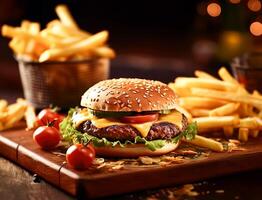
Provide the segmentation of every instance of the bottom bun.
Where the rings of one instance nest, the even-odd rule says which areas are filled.
[[[149,149],[143,144],[129,144],[124,147],[119,146],[111,147],[106,146],[104,147],[95,147],[96,153],[96,154],[100,156],[111,157],[131,158],[133,158],[141,156],[157,156],[169,153],[169,152],[173,151],[178,147],[179,143],[179,142],[175,144],[171,143],[168,143],[164,146],[161,148],[154,151],[152,151]]]

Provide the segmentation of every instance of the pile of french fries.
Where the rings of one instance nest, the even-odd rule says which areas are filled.
[[[33,107],[25,100],[21,98],[18,98],[16,102],[17,103],[10,104],[5,100],[4,99],[0,99],[0,131],[1,131],[15,127],[22,119],[26,120],[27,127],[28,129],[32,129],[36,127],[36,116],[34,107]]]
[[[208,73],[201,71],[195,71],[195,78],[180,77],[176,78],[174,83],[170,83],[169,85],[180,97],[179,102],[180,106],[187,110],[192,116],[192,120],[197,122],[199,134],[222,130],[227,137],[233,137],[234,133],[237,133],[239,141],[247,141],[250,136],[256,138],[262,128],[262,95],[257,91],[250,93],[222,66],[217,73],[221,79],[216,78]]]
[[[20,27],[14,27],[6,25],[2,25],[2,35],[6,37],[12,38],[9,44],[10,47],[18,58],[24,58],[29,60],[43,62],[53,60],[59,61],[74,60],[81,60],[95,57],[114,58],[115,56],[115,52],[105,44],[108,38],[108,31],[102,31],[93,35],[85,31],[80,29],[65,5],[58,5],[55,10],[59,18],[48,23],[45,29],[40,30],[40,24],[36,22],[32,22],[25,20],[22,22]]]

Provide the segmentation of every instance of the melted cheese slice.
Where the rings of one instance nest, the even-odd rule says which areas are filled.
[[[75,127],[77,127],[83,122],[89,120],[93,123],[92,124],[98,128],[102,128],[114,125],[125,125],[125,123],[119,122],[119,121],[115,119],[103,118],[98,118],[93,115],[87,111],[83,110],[73,115],[72,119]],[[182,122],[182,115],[180,112],[174,111],[169,114],[165,115],[160,115],[159,119],[156,121],[149,122],[137,124],[132,123],[128,124],[132,126],[135,128],[140,132],[142,137],[146,137],[148,134],[150,129],[153,124],[153,123],[166,122],[172,123],[176,125],[177,125],[181,130],[183,125]]]

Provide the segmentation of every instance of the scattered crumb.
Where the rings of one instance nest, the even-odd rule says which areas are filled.
[[[182,151],[178,151],[183,155],[196,155],[199,153],[193,150],[180,150]]]
[[[150,157],[146,156],[142,156],[137,159],[143,164],[148,165],[156,164],[160,163],[161,159],[159,158]]]
[[[199,195],[199,193],[195,191],[194,190],[194,186],[191,184],[186,184],[181,187],[177,188],[178,187],[166,189],[162,189],[159,191],[153,194],[152,194],[145,199],[148,200],[159,200],[163,199],[172,200],[176,200],[185,199],[185,197],[194,197]]]
[[[228,152],[237,151],[242,151],[247,150],[245,148],[241,147],[240,146],[240,142],[237,140],[229,140],[228,145],[227,143],[228,149],[227,150]]]
[[[95,166],[96,165],[99,165],[105,162],[105,159],[103,158],[96,158],[94,161]]]
[[[198,192],[194,191],[192,190],[194,190],[194,186],[191,184],[187,184],[182,187],[182,188],[175,191],[174,192],[175,195],[180,196],[186,195],[189,196],[198,196],[199,194]]]
[[[117,166],[113,166],[112,169],[113,170],[118,170],[123,168],[125,166],[121,165],[115,165]]]
[[[240,145],[242,143],[238,140],[234,139],[229,139],[229,142],[232,143],[237,144],[235,145]]]
[[[220,189],[222,190],[216,190],[215,193],[224,193],[224,190]]]

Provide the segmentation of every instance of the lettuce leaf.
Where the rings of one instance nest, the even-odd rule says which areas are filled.
[[[117,141],[110,141],[105,138],[98,138],[94,136],[90,135],[86,133],[82,133],[76,130],[74,127],[72,120],[71,121],[72,116],[76,109],[70,109],[68,113],[68,116],[64,119],[60,125],[60,129],[64,140],[70,143],[81,143],[85,145],[91,142],[92,142],[94,146],[98,147],[105,146],[111,146],[113,147],[117,145],[124,147],[128,144],[145,144],[146,147],[151,150],[154,151],[161,148],[167,143],[176,143],[183,138],[187,139],[185,140],[190,140],[194,139],[194,138],[197,133],[197,127],[196,123],[193,123],[189,124],[186,130],[174,138],[170,140],[160,140],[162,139],[149,141],[144,138],[137,136],[134,141],[134,142],[127,140],[125,142]]]

